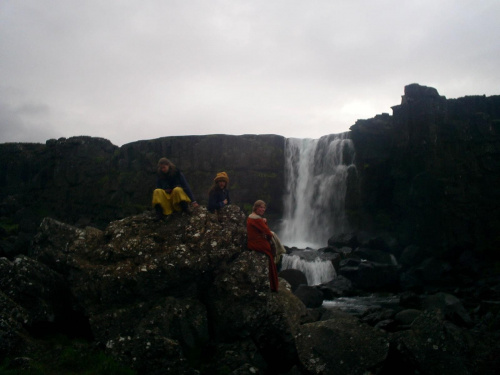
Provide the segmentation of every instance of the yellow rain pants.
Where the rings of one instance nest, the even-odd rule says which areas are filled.
[[[180,203],[182,201],[191,202],[191,200],[181,187],[177,187],[172,190],[170,194],[162,189],[155,189],[153,193],[152,206],[154,207],[158,204],[160,204],[162,208],[164,215],[171,215],[174,211],[178,212],[182,211]]]

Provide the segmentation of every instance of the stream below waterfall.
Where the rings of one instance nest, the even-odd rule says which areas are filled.
[[[397,309],[399,305],[399,297],[395,295],[385,294],[374,294],[367,296],[345,297],[340,297],[333,300],[325,300],[322,306],[326,308],[337,309],[350,314],[359,316],[370,310],[383,308],[386,309]]]

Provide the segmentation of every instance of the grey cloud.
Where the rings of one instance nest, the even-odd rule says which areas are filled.
[[[220,133],[274,133],[292,137],[314,137],[344,131],[358,119],[372,117],[398,103],[404,85],[415,82],[436,87],[441,94],[450,97],[479,94],[498,95],[499,79],[497,68],[500,57],[497,21],[500,11],[500,3],[494,0],[473,3],[376,1],[323,1],[307,2],[292,0],[221,1],[126,0],[119,2],[51,0],[47,2],[6,0],[0,6],[0,81],[3,86],[26,92],[25,98],[11,98],[1,123],[24,125],[24,132],[9,132],[10,136],[25,140],[27,134],[91,135],[107,138],[116,144],[169,135]],[[17,113],[28,102],[42,104],[51,110],[31,115]]]
[[[16,108],[8,104],[5,97],[1,94],[0,99],[0,142],[34,142],[39,143],[44,139],[48,139],[54,134],[53,131],[46,121],[47,116],[49,111],[47,107],[41,104],[25,102]]]

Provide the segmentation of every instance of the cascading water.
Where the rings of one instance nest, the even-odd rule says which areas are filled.
[[[288,189],[284,201],[284,218],[278,234],[285,245],[292,247],[317,249],[326,246],[329,238],[348,229],[345,211],[345,201],[348,177],[349,172],[355,170],[354,163],[355,152],[352,141],[344,134],[326,136],[319,139],[287,139],[285,152],[286,162],[285,178]],[[318,277],[310,276],[315,283],[321,283],[332,279],[336,276],[332,265],[331,269],[333,274],[324,275],[324,267],[317,261],[309,262],[303,261],[301,267],[313,268],[313,273],[317,271],[322,274],[317,282]],[[284,259],[283,267],[299,269],[299,260]]]
[[[283,243],[289,246],[319,248],[327,245],[328,238],[347,229],[347,222],[345,212],[345,200],[347,188],[347,178],[349,168],[354,168],[354,148],[351,140],[344,134],[323,137],[319,139],[287,139],[285,155],[286,159],[285,179],[288,189],[284,202],[284,219],[279,234]]]
[[[303,259],[296,255],[284,255],[282,262],[282,269],[294,269],[302,271],[306,277],[308,285],[318,285],[336,278],[336,272],[331,261],[324,261],[317,258],[313,261],[308,261]]]

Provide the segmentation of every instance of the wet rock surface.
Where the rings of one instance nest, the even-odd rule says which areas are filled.
[[[175,373],[182,374],[252,373],[257,374],[387,374],[391,371],[420,374],[492,373],[498,352],[499,309],[492,301],[467,299],[444,291],[422,295],[408,291],[391,295],[398,297],[388,305],[369,305],[357,311],[315,302],[320,294],[323,301],[328,290],[333,301],[348,298],[361,298],[360,289],[341,276],[322,286],[298,286],[294,294],[285,278],[280,278],[280,292],[272,293],[269,289],[267,257],[246,249],[245,215],[237,206],[228,206],[223,212],[221,220],[201,206],[191,215],[177,215],[167,222],[156,221],[151,211],[110,223],[104,231],[90,227],[82,229],[48,218],[43,221],[32,245],[30,256],[20,256],[12,261],[1,258],[0,331],[0,354],[18,364],[17,358],[27,358],[40,342],[32,335],[42,327],[85,337],[93,348],[98,348],[139,374]],[[315,291],[310,306],[301,291]]]

